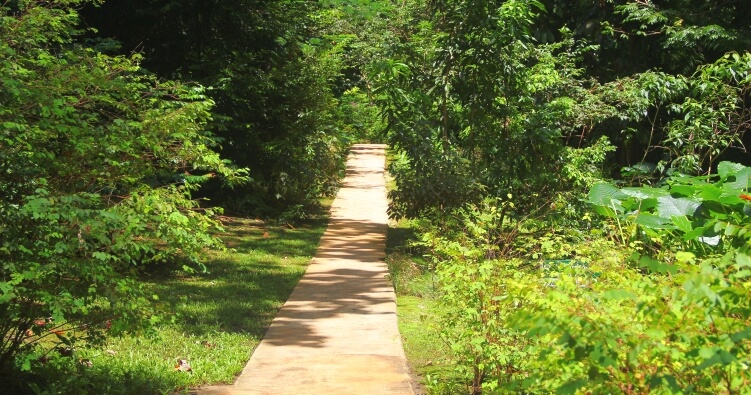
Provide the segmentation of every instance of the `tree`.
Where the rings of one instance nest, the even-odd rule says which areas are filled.
[[[141,264],[181,260],[187,265],[199,265],[198,251],[221,244],[207,232],[218,225],[211,217],[213,209],[200,209],[190,193],[202,182],[215,177],[230,183],[241,181],[247,172],[234,168],[211,149],[216,145],[214,137],[205,130],[213,103],[203,95],[203,87],[159,80],[140,67],[141,56],[111,57],[77,42],[77,8],[86,0],[5,2],[0,8],[0,164],[0,338],[0,375],[8,379],[17,367],[27,371],[33,364],[32,348],[44,338],[54,338],[66,348],[82,338],[94,340],[104,331],[122,332],[156,319],[135,277]]]
[[[271,214],[295,206],[311,204],[321,195],[330,194],[336,187],[346,148],[352,140],[338,123],[335,91],[343,67],[341,44],[322,38],[324,28],[317,19],[318,7],[314,2],[257,0],[223,1],[128,0],[107,2],[100,7],[89,7],[83,10],[85,20],[100,29],[97,34],[116,38],[122,45],[120,53],[143,52],[146,56],[145,66],[165,78],[189,79],[211,88],[205,93],[216,102],[211,128],[221,139],[222,153],[239,165],[249,168],[252,181],[239,190],[229,193],[219,185],[212,184],[201,192],[236,211]]]

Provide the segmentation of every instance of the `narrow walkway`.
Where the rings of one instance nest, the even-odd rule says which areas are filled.
[[[347,163],[346,179],[333,204],[330,223],[321,240],[320,246],[307,271],[273,321],[268,331],[234,385],[209,387],[197,392],[202,395],[288,394],[301,395],[307,394],[326,395],[413,394],[401,340],[397,327],[396,307],[394,290],[386,278],[387,268],[383,261],[388,218],[384,174],[384,145],[355,145]]]

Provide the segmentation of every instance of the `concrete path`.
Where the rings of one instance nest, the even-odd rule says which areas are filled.
[[[320,246],[307,271],[273,321],[268,331],[234,385],[209,387],[197,392],[202,395],[288,394],[300,395],[309,394],[324,395],[413,394],[400,336],[397,327],[396,307],[394,290],[386,278],[387,268],[383,261],[388,218],[384,174],[384,145],[355,145],[347,163],[346,178],[333,204],[330,223],[321,240]]]

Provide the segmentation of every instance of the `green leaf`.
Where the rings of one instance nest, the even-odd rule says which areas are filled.
[[[593,205],[591,208],[594,212],[600,215],[608,217],[616,217],[618,213],[617,213],[613,209],[613,208],[605,206]],[[618,208],[622,211],[622,206]]]
[[[664,218],[656,215],[644,213],[640,213],[636,218],[634,222],[635,223],[650,229],[674,229],[675,227],[670,224],[670,219]]]
[[[593,206],[593,210],[602,215],[613,216],[617,213],[622,213],[624,210],[620,199],[624,199],[629,197],[613,185],[606,183],[598,183],[591,188],[588,197],[588,202]]]
[[[730,336],[731,340],[735,343],[742,342],[740,341],[751,339],[751,326],[748,327]]]
[[[662,196],[666,196],[670,193],[666,190],[661,188],[643,187],[627,187],[619,190],[624,194],[635,198],[640,200],[649,199],[651,198],[656,199]]]
[[[557,389],[556,390],[556,395],[571,395],[575,394],[581,388],[585,387],[587,383],[587,380],[581,379],[570,381],[564,384]]]
[[[740,268],[747,267],[751,267],[751,257],[745,253],[739,252],[736,255],[736,259],[737,267]]]
[[[721,179],[724,180],[731,176],[735,176],[739,172],[745,168],[745,166],[740,164],[726,161],[723,161],[718,164],[717,172]]]
[[[657,260],[645,255],[640,257],[639,262],[638,261],[640,267],[644,267],[654,273],[662,273],[660,274],[669,273],[673,275],[677,273],[677,269],[674,265],[670,265]]]
[[[674,216],[671,220],[674,225],[680,230],[685,233],[690,233],[694,229],[691,222],[686,216]]]
[[[92,255],[95,259],[102,261],[106,261],[110,260],[114,258],[113,256],[107,253],[96,251],[98,252],[93,252]]]
[[[670,219],[674,216],[686,216],[693,215],[699,207],[700,203],[692,199],[686,198],[675,198],[671,196],[664,196],[659,198],[657,207],[658,215],[664,218]]]
[[[609,300],[623,300],[621,299],[636,300],[636,295],[631,292],[624,290],[608,290],[603,293],[602,298]]]
[[[694,253],[686,251],[680,251],[676,252],[676,261],[680,263],[688,264],[692,264],[695,262],[696,256]]]
[[[627,198],[629,196],[616,187],[608,183],[599,183],[592,186],[588,195],[588,201],[593,204],[610,207],[612,200],[619,200]]]
[[[726,183],[725,186],[727,190],[727,188],[738,191],[747,191],[751,182],[751,168],[746,167],[734,174],[735,178],[735,181]]]

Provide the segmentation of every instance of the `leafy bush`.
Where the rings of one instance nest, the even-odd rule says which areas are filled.
[[[381,143],[385,140],[383,133],[384,127],[378,109],[370,99],[366,93],[356,87],[344,92],[339,100],[340,114],[344,135],[349,136],[353,140],[360,142]]]
[[[104,330],[116,333],[150,324],[158,320],[134,275],[141,264],[171,261],[199,267],[198,252],[207,247],[220,247],[220,243],[207,233],[219,224],[210,218],[215,211],[201,208],[189,195],[200,182],[216,177],[228,182],[243,180],[245,171],[233,169],[210,148],[216,144],[211,134],[204,131],[213,103],[204,97],[201,88],[155,79],[139,67],[139,57],[110,57],[75,43],[77,15],[72,7],[83,1],[58,1],[7,2],[0,9],[0,130],[0,311],[0,376],[14,378],[13,369],[30,370],[35,362],[29,353],[34,346],[71,349],[78,340],[96,341]]]
[[[500,393],[519,390],[516,380],[529,374],[525,369],[528,360],[535,357],[537,340],[528,338],[524,331],[509,325],[516,313],[536,305],[535,299],[527,300],[520,291],[542,294],[551,286],[561,281],[570,270],[575,270],[580,281],[588,267],[580,265],[586,260],[592,259],[604,250],[600,244],[575,252],[567,236],[551,234],[542,236],[535,230],[535,219],[514,218],[514,206],[512,201],[486,200],[483,204],[463,210],[451,232],[445,230],[425,233],[423,242],[438,260],[436,267],[445,313],[440,324],[444,328],[442,335],[454,354],[460,373],[466,378],[472,393]],[[579,263],[564,269],[574,259]],[[542,258],[544,254],[556,260]]]
[[[674,175],[661,187],[618,188],[609,184],[594,184],[588,199],[593,208],[613,221],[601,238],[598,231],[579,240],[552,233],[527,238],[533,220],[514,221],[502,212],[511,202],[495,202],[464,211],[453,232],[427,233],[423,243],[433,248],[445,309],[444,334],[473,393],[691,393],[744,394],[751,384],[748,359],[751,354],[751,300],[748,296],[751,273],[751,195],[747,194],[751,177],[751,168],[722,161],[717,175],[698,177]],[[518,248],[505,248],[509,242]]]

